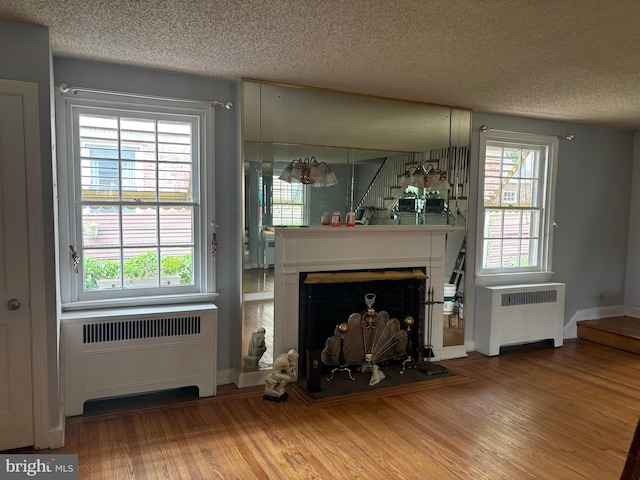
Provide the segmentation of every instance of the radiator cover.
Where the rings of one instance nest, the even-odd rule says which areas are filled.
[[[498,355],[501,346],[553,339],[555,348],[563,345],[565,283],[544,282],[545,283],[499,286],[482,286],[477,288],[475,328],[475,347],[478,352],[491,356]]]
[[[99,310],[94,312],[79,312],[65,313],[61,319],[62,373],[64,388],[65,416],[81,415],[87,400],[163,390],[188,386],[198,386],[200,397],[216,395],[217,306],[209,304],[197,305]]]

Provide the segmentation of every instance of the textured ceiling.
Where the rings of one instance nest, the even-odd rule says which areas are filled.
[[[634,0],[603,1],[599,0],[291,0],[0,0],[0,20],[49,26],[54,55],[180,71],[223,79],[252,78],[471,108],[476,111],[500,113],[630,129],[640,129],[640,2]]]

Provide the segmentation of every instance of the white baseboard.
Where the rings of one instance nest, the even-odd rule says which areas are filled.
[[[262,292],[246,293],[244,296],[244,300],[247,302],[253,301],[257,301],[274,300],[274,291],[266,291]]]
[[[237,388],[242,388],[261,385],[264,385],[266,376],[272,372],[271,368],[266,370],[259,370],[248,372],[243,372],[239,374],[236,383]]]
[[[630,317],[639,318],[640,320],[640,307],[625,306],[625,315]]]
[[[61,404],[59,414],[58,423],[56,426],[50,427],[47,430],[46,436],[44,440],[45,444],[43,445],[34,445],[34,448],[38,450],[43,449],[57,449],[65,446],[65,418],[63,412],[64,410]]]
[[[53,449],[61,448],[65,446],[65,435],[64,422],[63,424],[49,429],[48,436],[47,434],[48,447],[46,448]]]

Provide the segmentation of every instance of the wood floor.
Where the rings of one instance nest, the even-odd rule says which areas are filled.
[[[440,362],[466,381],[414,389],[410,392],[367,398],[349,399],[328,405],[306,404],[295,385],[287,386],[290,396],[283,404],[262,400],[263,388],[236,389],[232,386],[219,386],[217,397],[206,399],[184,398],[173,403],[67,419],[65,448],[51,453],[79,453],[80,479],[360,479],[550,479],[619,479],[640,411],[640,356],[580,339],[567,342],[563,347],[492,357],[473,354],[466,358]]]

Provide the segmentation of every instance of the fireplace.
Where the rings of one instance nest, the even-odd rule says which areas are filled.
[[[301,327],[301,308],[306,308],[305,301],[300,302],[305,278],[312,273],[326,273],[419,270],[425,273],[427,277],[418,291],[418,313],[415,320],[426,317],[426,292],[432,289],[435,300],[443,301],[445,276],[444,267],[446,234],[454,229],[450,226],[422,225],[373,225],[350,227],[312,227],[276,228],[274,294],[274,355],[293,349],[298,350],[303,363],[305,352],[298,349],[323,344],[328,336],[324,330],[311,340],[306,326]],[[433,308],[433,317],[431,342],[434,361],[449,358],[465,356],[464,347],[442,347],[443,318],[442,304],[435,304]],[[345,306],[340,314],[358,312],[365,309],[360,290],[355,296],[355,304]],[[328,320],[332,328],[343,319],[337,316]],[[376,310],[383,310],[381,297],[375,304]],[[425,344],[425,332],[420,332],[419,344]],[[374,287],[367,284],[363,289]]]
[[[351,314],[360,313],[367,309],[364,296],[372,293],[375,297],[375,303],[373,307],[376,311],[386,311],[391,318],[397,318],[406,330],[404,319],[409,316],[415,320],[408,332],[412,347],[411,353],[416,359],[418,350],[423,344],[425,321],[423,303],[427,275],[424,268],[409,268],[407,269],[387,269],[331,272],[327,274],[321,272],[299,273],[299,337],[297,349],[300,353],[299,368],[301,377],[306,370],[307,352],[315,352],[314,358],[323,349],[326,339],[334,335],[334,330],[337,324],[347,321]],[[332,367],[324,365],[323,372],[328,372]]]

